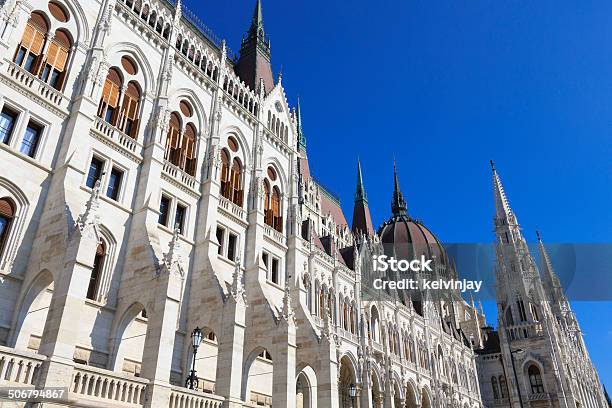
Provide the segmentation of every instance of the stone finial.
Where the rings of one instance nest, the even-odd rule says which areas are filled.
[[[180,240],[180,229],[178,224],[174,228],[173,236],[169,244],[169,248],[168,252],[164,258],[164,263],[168,272],[174,272],[182,276],[183,274],[182,257],[180,254],[181,249]]]
[[[97,180],[95,183],[85,207],[85,211],[77,218],[76,226],[82,235],[86,235],[92,238],[99,238],[98,230],[100,223],[99,215],[100,199],[100,188],[101,190],[100,180]]]
[[[240,257],[239,254],[236,258],[234,271],[232,275],[232,281],[231,294],[234,299],[237,303],[241,303],[246,305],[246,292],[244,286],[244,275],[242,270]]]
[[[291,324],[295,324],[294,316],[295,316],[291,303],[290,282],[290,278],[287,278],[285,284],[283,301],[282,316],[287,322]]]

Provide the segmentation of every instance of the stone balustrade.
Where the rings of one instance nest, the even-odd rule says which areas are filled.
[[[141,378],[126,374],[116,373],[106,370],[84,365],[76,364],[74,370],[70,392],[76,397],[90,400],[120,403],[124,406],[141,406],[144,402],[145,391],[149,381]]]
[[[246,222],[246,211],[226,198],[221,196],[219,200],[219,208],[228,214],[233,216],[237,218],[242,221]]]
[[[5,385],[12,385],[16,384],[29,385],[34,385],[41,365],[45,358],[44,356],[29,352],[19,351],[6,347],[0,346],[0,384]]]
[[[188,174],[180,168],[173,164],[168,161],[164,161],[163,171],[170,179],[175,181],[193,191],[197,191],[196,187],[197,185],[197,180],[192,176]]]
[[[220,408],[223,404],[224,398],[212,394],[208,394],[184,388],[177,387],[173,387],[170,396],[169,408],[182,408],[187,407],[210,408]]]
[[[19,66],[13,62],[7,60],[6,63],[8,76],[22,87],[27,89],[55,107],[60,109],[62,111],[67,111],[69,99],[60,92]]]

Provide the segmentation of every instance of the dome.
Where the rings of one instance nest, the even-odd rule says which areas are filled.
[[[406,213],[395,214],[379,228],[378,234],[380,237],[386,255],[395,257],[397,259],[405,259],[410,260],[418,258],[424,255],[426,259],[433,259],[434,263],[446,265],[447,257],[442,245],[432,232],[420,222],[412,218]]]
[[[423,254],[426,259],[433,259],[435,264],[447,266],[448,257],[442,245],[432,232],[420,222],[414,219],[408,215],[406,203],[400,190],[396,168],[394,172],[395,183],[392,204],[392,216],[379,228],[378,233],[386,255],[395,257],[397,259],[403,259],[410,260],[420,258]]]

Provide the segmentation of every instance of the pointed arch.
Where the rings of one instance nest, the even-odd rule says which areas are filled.
[[[142,50],[142,49],[133,43],[127,42],[117,42],[119,43],[110,44],[105,50],[105,56],[108,61],[110,56],[122,56],[127,55],[136,61],[137,65],[141,68],[144,83],[143,88],[143,94],[153,94],[156,92],[154,72],[150,64],[150,60]]]

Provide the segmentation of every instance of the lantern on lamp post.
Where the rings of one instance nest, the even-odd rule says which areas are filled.
[[[193,390],[198,388],[198,378],[196,375],[195,365],[197,352],[203,338],[202,331],[198,326],[193,331],[191,335],[192,344],[193,352],[193,356],[191,368],[190,373],[186,380],[185,387]]]

